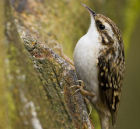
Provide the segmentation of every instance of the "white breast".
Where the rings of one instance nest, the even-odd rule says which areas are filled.
[[[93,101],[96,101],[98,97],[99,92],[98,85],[98,76],[97,59],[99,54],[99,50],[101,46],[99,42],[98,41],[98,35],[94,35],[94,37],[90,37],[90,33],[89,35],[88,33],[80,39],[77,44],[74,51],[74,62],[77,74],[79,78],[79,79],[83,80],[87,89],[94,92],[95,93],[97,97],[95,97]]]

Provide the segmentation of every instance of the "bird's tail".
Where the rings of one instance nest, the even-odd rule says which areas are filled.
[[[109,129],[110,121],[110,117],[103,114],[101,115],[100,115],[101,129]]]
[[[112,114],[112,126],[114,127],[116,122],[117,114],[118,113],[114,112],[110,114]]]

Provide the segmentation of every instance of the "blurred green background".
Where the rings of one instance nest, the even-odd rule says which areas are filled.
[[[86,4],[98,13],[102,13],[110,18],[117,24],[121,31],[123,36],[125,46],[126,64],[126,70],[124,84],[123,86],[121,102],[116,129],[139,129],[140,115],[140,55],[140,0],[60,0],[31,0],[34,1],[43,2],[43,6],[45,6],[47,11],[46,14],[47,19],[46,23],[41,24],[42,28],[46,29],[46,33],[48,33],[58,42],[62,44],[64,53],[72,59],[72,54],[76,43],[81,36],[85,34],[88,28],[90,23],[90,19],[89,15],[85,9],[81,6],[81,2]],[[13,110],[14,107],[12,103],[12,97],[9,92],[9,87],[6,86],[6,78],[8,75],[8,71],[5,66],[7,45],[4,30],[5,32],[5,15],[4,10],[5,6],[3,0],[1,0],[0,3],[0,45],[0,129],[12,129],[10,125],[10,118],[6,116],[10,111],[8,110]],[[42,36],[44,41],[46,36]],[[14,117],[12,114],[8,116]],[[99,128],[97,123],[96,125],[98,129]],[[1,120],[3,124],[1,126]]]

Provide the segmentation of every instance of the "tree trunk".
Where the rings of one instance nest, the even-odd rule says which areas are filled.
[[[8,88],[10,88],[10,94],[12,98],[9,103],[12,105],[12,110],[9,111],[11,123],[10,123],[12,128],[27,129],[87,129],[93,129],[93,126],[90,121],[89,118],[86,105],[82,96],[79,92],[74,93],[76,89],[70,87],[76,84],[77,79],[75,71],[73,67],[67,60],[64,55],[61,46],[52,38],[51,40],[51,34],[47,33],[43,29],[42,22],[49,19],[44,18],[47,13],[43,11],[46,9],[43,5],[43,1],[25,0],[5,0],[5,14],[6,18],[5,31],[7,40],[8,52],[7,64],[6,68],[8,72],[7,80]],[[42,40],[44,39],[48,40],[45,42]]]

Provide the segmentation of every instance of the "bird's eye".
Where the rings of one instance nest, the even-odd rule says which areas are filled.
[[[101,21],[97,20],[96,23],[98,27],[100,30],[104,30],[105,28],[105,26],[103,25]]]
[[[99,28],[100,30],[104,30],[105,28],[106,27],[102,24],[99,24]]]

